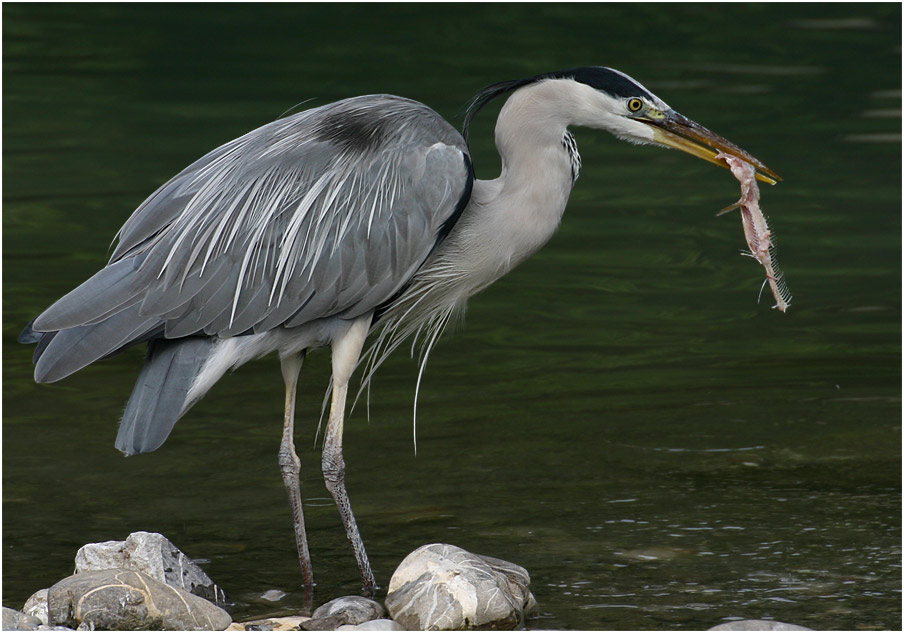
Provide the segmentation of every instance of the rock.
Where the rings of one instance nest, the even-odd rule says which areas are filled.
[[[523,621],[525,607],[536,604],[529,590],[530,577],[526,570],[516,565],[498,559],[476,555],[452,545],[442,544],[424,545],[407,556],[395,571],[389,584],[386,604],[392,619],[408,630],[514,629]]]
[[[286,616],[288,617],[271,618],[238,623],[234,623],[225,630],[229,631],[295,631],[300,629],[304,622],[311,619],[304,616]]]
[[[218,604],[225,604],[225,594],[192,559],[187,556],[165,537],[159,533],[136,532],[129,535],[125,541],[110,541],[85,545],[76,554],[76,573],[114,569],[124,569],[136,571],[163,583],[189,592]]]
[[[42,623],[36,618],[16,610],[6,607],[2,607],[2,631],[25,630],[31,631],[37,629]]]
[[[42,589],[32,595],[25,603],[22,610],[25,614],[36,618],[45,626],[49,624],[48,609],[47,603],[48,589]]]
[[[104,570],[78,573],[62,580],[48,590],[49,624],[110,630],[140,630],[157,629],[180,630],[224,630],[232,621],[227,612],[208,601],[181,589],[164,584],[136,571],[128,570]]]
[[[279,601],[288,594],[280,590],[272,589],[265,592],[261,595],[261,599],[273,602]]]
[[[523,611],[529,614],[537,611],[537,603],[533,595],[529,590],[530,584],[530,578],[526,569],[522,567],[506,561],[487,556],[475,555],[482,559],[494,570],[502,574],[508,579],[512,593],[516,600],[521,601]]]
[[[401,624],[389,619],[375,619],[356,625],[343,625],[338,627],[337,631],[402,631],[406,630]]]
[[[540,614],[538,604],[533,594],[531,592],[528,596],[528,598],[523,610],[526,616],[536,616]]]
[[[798,631],[813,630],[806,627],[770,620],[738,620],[724,623],[713,627],[707,630],[714,631]]]
[[[381,618],[385,615],[385,610],[381,604],[373,600],[360,596],[344,596],[330,601],[317,608],[312,615],[313,619],[317,619],[334,616],[338,616],[342,621],[339,625],[356,625]]]
[[[316,618],[312,618],[304,622],[300,625],[302,630],[311,631],[333,631],[344,624],[344,618],[337,614],[338,615]]]

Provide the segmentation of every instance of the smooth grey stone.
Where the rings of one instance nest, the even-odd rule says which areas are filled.
[[[375,619],[355,625],[341,625],[336,631],[402,631],[406,630],[401,624],[389,619]]]
[[[41,589],[29,597],[22,609],[22,612],[36,618],[44,625],[49,625],[49,620],[47,603],[48,589]]]
[[[2,628],[4,631],[21,630],[36,630],[42,623],[36,618],[28,615],[22,612],[6,607],[2,607]]]
[[[48,594],[49,624],[76,627],[84,626],[104,630],[223,630],[233,622],[227,612],[208,601],[186,591],[164,584],[133,570],[103,570],[79,573],[62,580],[50,588]]]
[[[76,573],[114,569],[127,569],[137,571],[158,581],[189,592],[219,604],[225,603],[225,594],[193,560],[187,556],[165,537],[158,533],[136,532],[129,535],[125,541],[111,541],[84,545],[76,554]]]
[[[317,608],[312,614],[312,618],[317,619],[332,616],[340,616],[344,621],[340,624],[356,625],[364,622],[381,618],[385,615],[385,610],[381,604],[373,600],[360,596],[344,596],[330,601]]]
[[[806,627],[770,620],[739,620],[724,623],[713,627],[707,630],[726,631],[800,631],[813,630]]]
[[[345,623],[345,619],[342,615],[338,614],[336,615],[314,618],[305,621],[300,624],[300,628],[303,630],[312,631],[332,631],[343,625]]]
[[[389,585],[386,603],[390,616],[407,630],[514,629],[523,622],[525,607],[535,602],[529,590],[530,577],[527,571],[516,565],[498,559],[476,555],[455,546],[446,544],[430,544],[417,549],[405,558],[394,573]]]

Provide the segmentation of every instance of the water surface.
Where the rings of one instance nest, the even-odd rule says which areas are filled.
[[[682,154],[622,144],[600,131],[575,130],[585,165],[559,232],[546,249],[471,303],[465,328],[435,348],[421,388],[416,456],[411,426],[416,366],[402,353],[389,360],[374,382],[369,419],[360,405],[346,423],[348,486],[379,584],[385,587],[398,561],[421,544],[442,541],[521,564],[530,571],[542,614],[528,627],[568,629],[702,629],[732,618],[775,618],[818,629],[900,628],[901,271],[900,5],[194,5],[4,5],[3,311],[3,605],[19,607],[31,593],[70,573],[75,550],[85,542],[119,539],[136,530],[160,531],[197,559],[235,602],[234,617],[289,612],[301,603],[292,533],[277,463],[283,389],[276,359],[263,359],[225,378],[178,426],[162,450],[126,460],[112,448],[116,425],[141,363],[139,348],[50,386],[31,380],[31,350],[14,342],[21,325],[103,265],[116,229],[149,193],[196,157],[310,99],[311,106],[361,93],[388,92],[423,100],[460,126],[462,105],[487,83],[580,65],[603,64],[629,72],[676,109],[744,146],[783,176],[785,182],[762,193],[794,300],[787,315],[771,310],[768,295],[757,301],[763,270],[738,252],[745,247],[739,218],[714,214],[739,196],[731,174]],[[358,590],[357,569],[319,474],[314,434],[329,370],[326,354],[312,354],[303,375],[297,417],[318,603]],[[496,176],[490,108],[472,133],[478,176]],[[275,606],[258,597],[274,587],[290,594]]]

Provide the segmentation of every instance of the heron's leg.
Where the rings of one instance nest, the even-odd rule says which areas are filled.
[[[286,388],[284,426],[282,439],[279,450],[279,465],[291,506],[298,555],[302,572],[303,585],[309,588],[313,586],[313,570],[306,535],[300,489],[300,460],[296,453],[294,443],[294,420],[297,382],[304,356],[304,352],[281,356],[281,366]]]
[[[353,321],[346,331],[334,337],[332,343],[332,361],[333,377],[331,409],[323,446],[322,467],[326,487],[334,498],[358,564],[365,593],[372,597],[375,591],[375,581],[351,507],[345,487],[345,465],[342,453],[342,441],[345,406],[349,381],[357,363],[370,326],[372,316],[368,314]]]

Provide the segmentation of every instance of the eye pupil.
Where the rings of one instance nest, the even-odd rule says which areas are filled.
[[[634,99],[629,100],[628,107],[631,112],[636,112],[642,108],[642,102],[638,99],[634,98]]]

